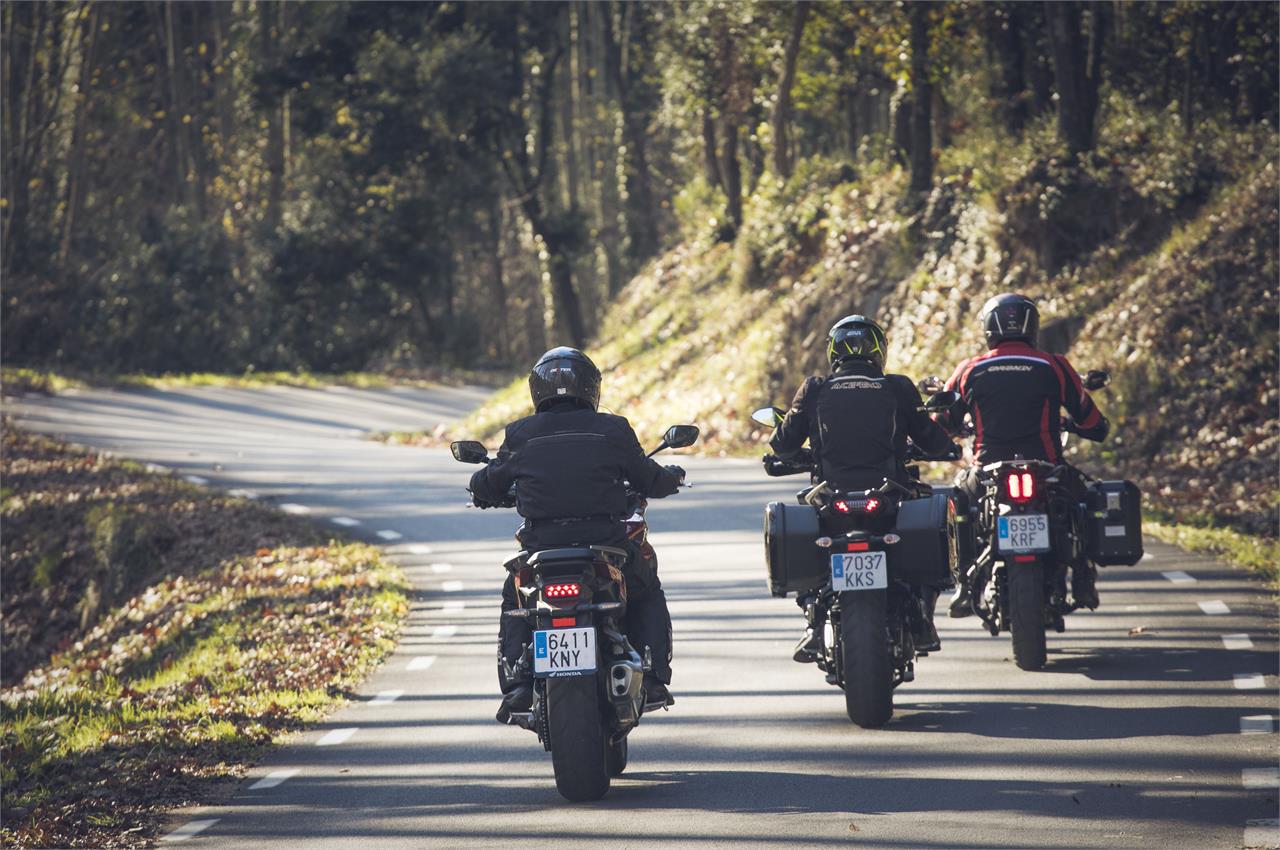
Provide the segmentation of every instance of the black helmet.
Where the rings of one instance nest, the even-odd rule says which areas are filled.
[[[1035,303],[1027,297],[1019,294],[1003,293],[988,300],[982,309],[981,317],[988,347],[992,348],[1004,341],[1021,340],[1035,347],[1039,328],[1039,314]]]
[[[576,399],[588,405],[593,411],[598,407],[601,379],[601,374],[593,362],[582,352],[573,348],[561,346],[551,349],[540,357],[531,370],[528,381],[532,400],[536,410],[540,411],[556,399]]]
[[[868,361],[883,370],[887,343],[887,339],[884,331],[876,322],[862,315],[849,315],[840,320],[829,330],[827,351],[829,361],[833,369],[844,360],[859,359]]]

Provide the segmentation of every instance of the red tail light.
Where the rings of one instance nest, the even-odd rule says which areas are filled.
[[[1010,499],[1016,502],[1023,502],[1030,501],[1035,495],[1035,478],[1030,472],[1021,471],[1010,472],[1006,481],[1006,488]]]
[[[834,509],[838,512],[846,514],[850,512],[850,506],[848,502],[843,500],[837,500],[833,502]]]
[[[874,512],[880,507],[880,500],[876,498],[872,497],[866,500],[864,510],[869,513]]]
[[[561,583],[559,584],[551,584],[544,587],[544,596],[549,599],[559,599],[570,598],[579,596],[582,586],[578,583]]]

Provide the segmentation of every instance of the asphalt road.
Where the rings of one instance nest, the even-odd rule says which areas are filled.
[[[531,733],[496,725],[495,634],[502,559],[513,550],[514,513],[465,509],[463,486],[471,471],[441,451],[384,446],[358,438],[365,429],[420,427],[453,418],[484,396],[480,390],[211,390],[87,392],[4,403],[20,425],[160,465],[285,507],[386,546],[415,583],[414,605],[398,652],[367,682],[361,698],[267,758],[225,803],[179,814],[164,842],[203,848],[557,848],[857,847],[862,848],[1232,848],[1280,845],[1277,817],[1277,611],[1263,586],[1221,564],[1148,540],[1149,557],[1136,567],[1104,570],[1100,610],[1069,616],[1066,634],[1050,636],[1048,669],[1030,674],[1013,666],[1008,635],[991,639],[974,620],[939,620],[944,649],[917,664],[917,680],[897,690],[895,717],[884,730],[860,730],[847,722],[841,694],[814,669],[789,660],[802,621],[792,601],[768,598],[763,575],[760,507],[771,498],[789,498],[800,482],[767,479],[753,462],[692,458],[683,460],[696,487],[650,507],[650,524],[675,622],[675,708],[645,720],[631,737],[631,765],[602,802],[566,804],[554,790],[550,761]]]

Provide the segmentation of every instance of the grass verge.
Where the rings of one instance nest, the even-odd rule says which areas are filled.
[[[1233,566],[1250,570],[1264,579],[1272,591],[1280,591],[1280,540],[1247,534],[1229,528],[1211,527],[1171,523],[1162,514],[1160,518],[1144,517],[1143,531],[1157,539],[1195,553],[1215,555]]]
[[[4,846],[135,847],[152,840],[167,809],[208,800],[226,780],[238,777],[272,744],[324,716],[392,649],[408,603],[404,578],[374,547],[330,540],[317,529],[271,509],[194,488],[184,482],[7,428],[4,435],[3,549],[5,687],[0,692],[0,841]]]

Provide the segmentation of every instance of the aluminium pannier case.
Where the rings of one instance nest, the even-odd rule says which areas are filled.
[[[830,578],[830,559],[828,551],[817,546],[815,542],[821,534],[816,510],[811,505],[770,502],[765,506],[765,542],[769,589],[774,597],[784,597],[789,593],[805,592],[821,585]]]
[[[1086,523],[1089,557],[1100,566],[1135,565],[1143,556],[1140,491],[1132,481],[1095,481],[1090,484]]]
[[[888,546],[890,574],[894,579],[920,585],[948,585],[952,580],[952,572],[956,556],[956,528],[953,502],[944,491],[925,498],[906,500],[899,505],[895,530],[901,539],[897,544]]]

